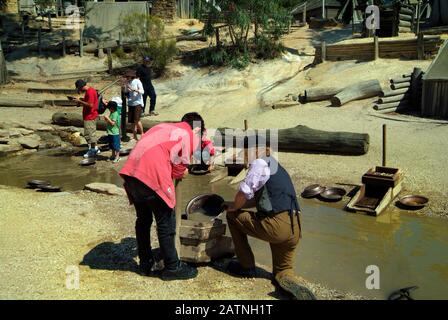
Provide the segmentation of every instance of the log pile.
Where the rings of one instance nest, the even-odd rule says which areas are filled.
[[[419,59],[419,51],[421,51],[424,57],[433,57],[437,54],[440,47],[443,42],[439,36],[421,36],[423,37],[420,42],[418,37],[405,39],[380,40],[378,46],[379,53],[378,51],[379,58],[398,59],[402,58],[409,59]],[[373,40],[370,42],[364,42],[340,44],[334,44],[316,47],[315,59],[317,63],[325,60],[331,61],[350,60],[362,60],[367,61],[375,59],[375,45]]]
[[[414,24],[415,8],[414,6],[410,5],[401,4],[399,11],[398,17],[399,21],[398,28],[398,34],[403,33],[412,33],[414,28],[413,29]]]
[[[423,73],[421,69],[415,67],[413,72],[409,74],[405,74],[400,77],[390,79],[390,90],[385,92],[374,106],[374,109],[381,113],[390,113],[395,112],[408,111],[412,109],[416,110],[420,109],[422,85],[422,77]]]
[[[333,106],[339,107],[351,101],[364,99],[380,95],[382,94],[382,87],[377,79],[372,80],[362,81],[352,85],[344,87],[320,87],[307,89],[299,95],[299,101],[302,103],[317,101],[330,100]]]

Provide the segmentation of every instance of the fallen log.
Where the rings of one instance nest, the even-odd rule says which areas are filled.
[[[411,9],[403,7],[401,7],[399,12],[401,13],[399,14],[411,15],[411,17],[414,13],[415,12]]]
[[[255,141],[254,135],[259,134],[266,138],[266,145],[273,145],[276,140],[278,151],[283,152],[310,153],[336,154],[343,155],[362,155],[367,153],[369,148],[369,134],[345,132],[332,132],[313,129],[306,126],[300,125],[292,128],[275,130],[248,130],[249,141]],[[213,138],[215,146],[222,146],[223,142],[232,141],[235,147],[237,144],[237,140],[241,142],[244,138],[244,134],[242,130],[226,132],[226,128],[218,128]]]
[[[412,32],[410,27],[400,27],[399,25],[398,31],[399,29],[399,33],[410,33]]]
[[[390,79],[390,83],[395,84],[406,82],[410,82],[411,81],[411,77],[409,76],[410,77],[394,78]]]
[[[392,108],[385,109],[381,110],[379,110],[375,113],[379,113],[383,114],[388,113],[399,112],[406,111],[410,109],[409,105],[400,105],[400,106]]]
[[[403,94],[402,94],[394,96],[387,97],[383,97],[378,100],[378,103],[383,104],[393,102],[397,102],[402,100],[406,98],[409,98],[409,94],[407,93]]]
[[[319,101],[328,100],[332,98],[332,97],[340,92],[345,88],[342,87],[324,87],[320,88],[310,88],[305,90],[303,94],[299,95],[299,101],[302,103],[310,102],[315,101]]]
[[[373,97],[382,94],[382,88],[378,80],[374,80],[364,81],[346,88],[333,97],[331,99],[332,105],[339,107],[351,101],[363,99]]]
[[[400,20],[399,25],[399,27],[411,27],[412,23],[409,21]]]
[[[83,121],[81,111],[80,113],[68,112],[57,112],[53,114],[52,119],[52,123],[61,126],[66,126],[83,127]],[[145,131],[158,124],[162,121],[155,121],[143,118],[141,120],[143,127]],[[106,129],[106,122],[100,118],[97,122],[97,129],[105,131]],[[127,124],[127,132],[132,132],[131,124]],[[173,122],[171,121],[165,121],[168,122]]]
[[[375,104],[373,108],[376,110],[382,110],[395,108],[400,107],[405,107],[403,106],[409,107],[409,100],[402,100],[400,101],[395,102],[380,104]]]
[[[35,100],[21,100],[9,98],[10,99],[0,100],[0,107],[14,107],[35,108],[42,108],[44,107],[44,103],[43,101]]]
[[[413,19],[414,18],[410,15],[400,13],[399,15],[399,19],[403,21],[412,21]]]
[[[408,93],[410,92],[410,88],[403,88],[401,89],[385,91],[381,96],[384,97],[390,97],[399,95]]]
[[[75,101],[64,99],[66,100],[63,99],[59,100],[44,100],[44,103],[48,105],[55,106],[71,106],[69,107],[77,106],[77,102]]]
[[[279,109],[291,107],[298,106],[298,103],[295,101],[280,101],[278,102],[277,102],[272,105],[272,109]]]
[[[402,78],[411,78],[412,74],[404,74],[403,73]]]
[[[405,88],[409,88],[411,84],[410,85],[410,81],[405,81],[407,82],[404,82],[396,84],[395,83],[391,84],[391,89],[395,90]]]

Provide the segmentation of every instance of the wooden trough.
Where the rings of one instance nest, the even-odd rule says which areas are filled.
[[[398,195],[402,189],[403,174],[399,169],[395,168],[377,166],[377,167],[369,169],[363,176],[362,179],[363,184],[347,205],[346,208],[347,211],[362,212],[366,212],[367,214],[377,216],[381,214]]]
[[[231,237],[225,236],[226,230],[226,225],[220,218],[209,222],[202,222],[182,219],[179,232],[181,245],[180,252],[180,259],[187,262],[196,263],[205,263],[227,256],[234,256],[234,247]]]

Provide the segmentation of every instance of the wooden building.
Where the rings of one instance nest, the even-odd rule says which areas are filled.
[[[336,18],[341,8],[341,3],[336,0],[309,0],[304,4],[299,5],[291,11],[296,20],[301,20],[304,15],[304,11],[307,18],[308,19],[312,17],[322,19],[329,19]]]
[[[423,77],[422,106],[422,115],[425,116],[448,119],[448,39],[440,50],[437,56]]]

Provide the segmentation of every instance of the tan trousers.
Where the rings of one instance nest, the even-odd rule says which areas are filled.
[[[96,135],[96,131],[97,121],[95,120],[85,120],[84,123],[84,136],[88,144],[96,143],[97,142]]]
[[[295,248],[298,246],[300,233],[296,216],[293,217],[294,233],[292,231],[290,217],[287,211],[280,213],[272,217],[259,218],[256,213],[247,211],[227,213],[227,220],[235,247],[235,253],[242,267],[247,268],[255,267],[255,261],[253,253],[249,245],[247,235],[251,236],[270,243],[272,258],[274,276],[282,276],[288,274],[294,275]]]

